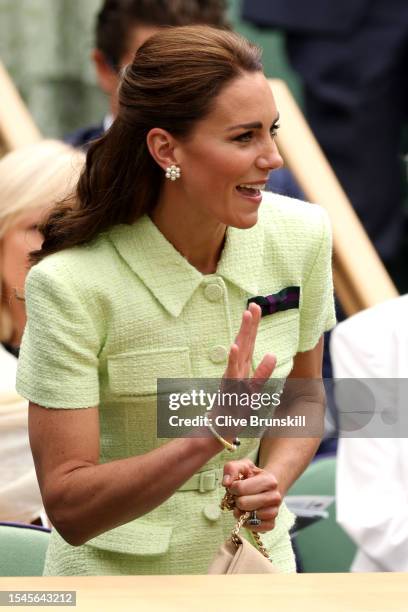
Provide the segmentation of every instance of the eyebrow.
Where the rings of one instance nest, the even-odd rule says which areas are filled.
[[[263,125],[262,122],[252,122],[250,123],[240,124],[228,127],[226,131],[230,131],[241,128],[242,129],[262,129]],[[273,125],[274,125],[278,122],[280,117],[279,112],[272,124]]]

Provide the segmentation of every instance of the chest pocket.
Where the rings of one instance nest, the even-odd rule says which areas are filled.
[[[289,310],[275,313],[262,318],[259,325],[258,330],[253,359],[253,365],[254,369],[258,366],[265,354],[269,352],[275,354],[277,358],[277,364],[273,373],[273,378],[286,378],[290,372],[293,366],[293,357],[296,355],[299,341],[299,328],[300,318],[298,309],[291,309]]]
[[[179,347],[172,349],[167,349],[140,351],[134,351],[115,355],[108,358],[108,368],[109,390],[113,395],[122,396],[145,396],[157,394],[157,378],[191,378],[191,367],[189,351],[188,347]]]

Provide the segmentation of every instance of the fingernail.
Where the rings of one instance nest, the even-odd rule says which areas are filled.
[[[222,482],[223,486],[228,486],[231,482],[231,476],[229,475],[224,475],[223,480]]]

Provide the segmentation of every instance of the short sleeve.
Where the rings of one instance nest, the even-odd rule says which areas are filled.
[[[27,321],[22,343],[17,373],[17,390],[24,397],[44,407],[57,408],[84,408],[99,405],[98,362],[100,343],[86,300],[80,298],[72,282],[67,276],[50,267],[41,268],[45,260],[30,270],[26,283],[26,299]]]
[[[333,328],[336,323],[332,274],[332,236],[330,222],[326,211],[319,207],[320,228],[317,252],[302,287],[300,314],[299,352],[308,351],[315,347],[323,333]]]

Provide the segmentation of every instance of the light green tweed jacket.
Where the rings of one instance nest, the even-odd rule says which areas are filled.
[[[133,225],[116,226],[86,246],[78,247],[49,256],[31,270],[26,285],[28,319],[21,350],[17,383],[18,393],[44,407],[67,409],[100,406],[100,462],[106,462],[147,452],[165,441],[156,437],[156,378],[221,377],[225,368],[228,351],[240,324],[249,297],[270,295],[290,286],[301,287],[299,307],[261,318],[254,354],[254,366],[269,351],[277,355],[276,378],[288,376],[296,353],[314,348],[323,332],[335,324],[331,267],[331,235],[327,215],[321,207],[265,193],[257,225],[247,230],[230,228],[216,273],[203,276],[177,252],[146,215]],[[188,484],[147,515],[101,535],[76,548],[69,545],[53,529],[45,567],[45,575],[184,574],[205,573],[214,553],[230,532],[234,522],[232,513],[220,513],[219,502],[225,492],[218,482],[223,466],[232,456],[224,450],[203,467],[199,482]],[[288,532],[294,518],[283,503],[274,530],[262,536],[276,566],[286,573],[295,570]],[[259,441],[247,438],[233,458],[248,455],[255,459]]]

